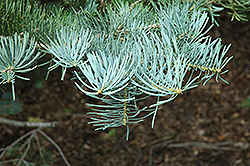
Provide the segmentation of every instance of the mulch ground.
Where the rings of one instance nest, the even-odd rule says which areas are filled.
[[[147,165],[154,165],[161,166],[165,165],[176,166],[181,165],[192,166],[196,165],[207,166],[243,166],[250,165],[250,107],[240,107],[242,102],[250,96],[250,24],[242,22],[230,22],[230,16],[226,15],[219,18],[220,27],[214,27],[210,34],[215,37],[221,37],[224,44],[232,44],[227,56],[235,56],[226,67],[231,71],[222,76],[231,84],[228,85],[221,81],[217,82],[214,80],[209,81],[205,87],[201,85],[197,88],[188,91],[170,103],[164,105],[158,112],[153,130],[151,127],[151,118],[146,119],[144,122],[130,126],[130,132],[129,141],[125,141],[126,133],[126,127],[110,129],[103,131],[95,131],[93,126],[88,124],[90,116],[86,114],[91,109],[84,104],[87,102],[97,102],[83,95],[72,82],[70,72],[66,73],[65,81],[60,81],[61,73],[60,69],[51,72],[48,80],[42,82],[42,88],[36,89],[36,80],[43,80],[45,72],[41,69],[34,70],[32,76],[39,77],[28,82],[24,81],[20,81],[16,88],[19,102],[23,103],[23,111],[20,115],[14,116],[8,118],[26,120],[30,116],[40,118],[46,121],[60,121],[61,123],[54,128],[49,128],[42,130],[46,133],[61,147],[66,157],[73,166],[84,165],[88,166],[95,165],[111,166],[116,165],[134,165],[138,166]],[[20,128],[2,125],[0,127],[0,148],[5,147],[31,129]],[[54,155],[50,155],[57,160],[57,165],[64,165],[63,161],[54,147],[50,143],[45,143],[45,147]]]

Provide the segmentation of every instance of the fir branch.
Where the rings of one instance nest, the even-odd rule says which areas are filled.
[[[64,68],[63,69],[61,80],[63,80],[67,68],[75,67],[79,66],[83,63],[87,53],[89,49],[91,40],[92,40],[91,33],[89,30],[82,29],[78,31],[75,30],[70,27],[63,27],[59,30],[61,31],[57,30],[56,35],[56,39],[52,39],[48,37],[49,43],[48,45],[42,45],[46,50],[46,51],[54,56],[53,61],[56,63],[50,67],[49,68],[50,71],[54,69],[59,65]]]
[[[25,73],[33,70],[37,67],[36,65],[32,67],[31,66],[33,65],[34,61],[42,57],[41,53],[36,51],[36,47],[37,43],[36,43],[34,38],[29,39],[29,34],[24,32],[23,36],[15,34],[12,38],[12,36],[5,37],[0,39],[0,72],[1,70],[0,77],[0,84],[12,83],[12,86],[13,100],[15,100],[15,94],[14,87],[15,79],[16,77],[25,80],[29,80],[29,78],[27,78],[17,75],[17,73]]]
[[[232,15],[231,21],[233,21],[235,19],[238,21],[244,20],[242,21],[248,21],[247,14],[250,10],[250,2],[247,0],[218,0],[218,3],[224,7],[225,8],[229,10],[228,14]]]
[[[209,20],[208,13],[203,11],[208,9],[212,17],[222,8],[216,8],[212,2],[205,1],[183,1],[175,0],[154,2],[150,2],[153,6],[143,6],[139,0],[131,4],[124,1],[116,1],[102,11],[98,11],[95,4],[91,5],[86,2],[86,6],[79,7],[80,11],[72,11],[61,8],[58,10],[54,7],[44,13],[44,8],[39,8],[39,12],[33,13],[31,9],[35,6],[19,11],[25,7],[29,7],[29,4],[18,6],[13,1],[13,11],[18,11],[21,16],[21,29],[16,30],[22,32],[27,31],[32,35],[37,36],[39,47],[45,49],[44,52],[52,54],[54,63],[49,68],[49,72],[61,65],[63,71],[61,79],[63,79],[68,68],[73,68],[75,84],[81,92],[95,99],[100,100],[103,104],[87,104],[93,108],[89,114],[93,115],[91,123],[96,126],[96,130],[112,127],[126,126],[128,139],[129,124],[141,122],[149,116],[153,115],[152,127],[160,105],[170,102],[188,90],[196,87],[204,80],[204,84],[212,78],[224,80],[221,75],[228,71],[224,69],[232,57],[225,57],[230,46],[224,46],[219,38],[214,40],[206,34],[212,26],[206,28]],[[32,64],[38,56],[32,57],[30,53],[35,53],[36,44],[32,44],[33,39],[29,42],[26,38],[17,43],[12,40],[1,39],[1,51],[7,56],[2,56],[1,78],[0,83],[12,83],[13,93],[15,78],[28,79],[15,74],[19,72],[23,73],[35,69]],[[9,55],[6,43],[20,45],[24,40],[30,54],[22,58],[17,52],[14,62],[20,66],[9,65],[13,58]],[[141,108],[136,103],[147,98],[154,95],[157,99],[155,103],[151,103]],[[9,12],[9,5],[1,14],[6,13],[11,17],[16,15]],[[64,0],[73,4],[80,2],[76,0]],[[27,16],[26,21],[22,16]],[[21,0],[16,3],[20,5]],[[38,20],[32,21],[35,17]],[[9,31],[13,31],[10,26]]]

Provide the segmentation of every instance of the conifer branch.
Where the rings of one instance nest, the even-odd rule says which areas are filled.
[[[34,69],[39,66],[33,64],[40,56],[36,49],[52,55],[52,60],[43,64],[50,64],[49,71],[62,66],[62,81],[69,67],[73,70],[73,79],[78,89],[86,95],[102,102],[102,104],[87,104],[93,108],[89,114],[93,115],[91,124],[102,130],[112,127],[126,126],[129,132],[129,124],[141,122],[146,118],[153,115],[152,127],[154,122],[159,105],[170,102],[186,91],[196,87],[202,82],[206,82],[215,77],[216,81],[220,79],[227,83],[221,76],[226,72],[225,67],[233,57],[225,57],[230,46],[224,46],[219,38],[214,39],[206,34],[212,26],[208,27],[209,13],[214,20],[217,12],[221,11],[224,7],[216,7],[212,1],[182,1],[176,0],[155,2],[150,0],[150,5],[142,4],[143,0],[138,0],[131,4],[123,0],[104,7],[102,11],[98,10],[97,4],[90,4],[94,1],[85,2],[80,11],[53,7],[48,11],[30,3],[22,4],[23,0],[13,1],[9,5],[4,2],[0,4],[4,9],[0,16],[5,15],[15,19],[15,13],[11,13],[9,8],[13,6],[13,11],[17,11],[21,26],[15,29],[16,21],[11,22],[9,28],[2,28],[0,50],[1,57],[0,62],[0,84],[11,83],[14,97],[14,85],[16,77],[26,80],[30,79],[17,75],[17,73],[25,73]],[[147,104],[139,109],[137,102],[154,95],[157,99],[155,103]],[[14,32],[19,32],[13,37],[4,37],[5,33],[12,36]],[[27,41],[28,35],[37,37]],[[73,1],[63,0],[68,3],[73,6]],[[6,22],[7,16],[0,21]],[[30,9],[39,8],[37,12]],[[13,49],[13,44],[18,48]],[[26,46],[24,50],[22,44]],[[12,55],[16,55],[13,59]]]

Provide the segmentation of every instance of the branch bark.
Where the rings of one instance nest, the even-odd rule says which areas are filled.
[[[60,123],[56,121],[50,122],[35,122],[21,121],[13,120],[1,117],[0,118],[0,124],[4,124],[12,126],[23,127],[29,127],[34,128],[32,127],[36,128],[34,127],[43,128],[54,127]]]

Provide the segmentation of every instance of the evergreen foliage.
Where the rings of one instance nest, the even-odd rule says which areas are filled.
[[[16,33],[15,34],[12,38],[12,36],[2,37],[0,41],[1,46],[0,49],[0,53],[1,57],[0,62],[0,69],[1,73],[0,80],[1,80],[0,84],[2,84],[11,83],[12,85],[13,96],[13,100],[15,100],[15,94],[14,89],[15,77],[25,80],[29,80],[29,78],[26,78],[16,74],[19,73],[25,73],[30,71],[36,68],[37,67],[36,65],[31,67],[32,63],[40,57],[41,53],[41,52],[36,53],[36,43],[34,38],[30,39],[29,45],[28,46],[29,34],[24,32],[22,40],[21,36]]]
[[[230,46],[224,46],[219,38],[214,40],[206,33],[212,28],[208,26],[209,16],[216,23],[215,18],[224,7],[233,10],[232,19],[245,20],[244,12],[249,10],[249,2],[240,3],[236,1],[189,1],[184,0],[158,1],[152,1],[145,3],[138,1],[131,3],[127,1],[115,1],[103,7],[94,1],[84,1],[70,0],[64,1],[66,8],[51,6],[47,11],[46,6],[39,6],[37,2],[31,3],[27,0],[0,1],[0,34],[1,38],[0,45],[0,84],[12,83],[13,99],[15,99],[14,85],[16,77],[22,79],[29,80],[16,73],[25,73],[36,68],[35,61],[43,56],[42,52],[51,55],[52,63],[48,68],[50,72],[57,67],[62,66],[62,81],[68,67],[74,70],[72,78],[80,91],[89,96],[102,101],[103,104],[87,104],[93,108],[89,114],[93,115],[91,123],[99,129],[104,129],[112,127],[125,126],[129,129],[128,124],[141,122],[146,117],[153,115],[152,128],[160,105],[170,102],[187,90],[197,87],[202,81],[204,85],[213,77],[218,81],[219,79],[227,83],[221,76],[228,71],[224,69],[232,57],[225,57]],[[139,107],[137,102],[153,96],[157,99],[155,103]]]
[[[231,16],[232,14],[232,20],[236,19],[236,20],[240,21],[241,20],[248,21],[248,17],[247,13],[250,12],[250,1],[248,0],[218,0],[218,3],[221,5],[225,8],[229,10],[228,12]]]

